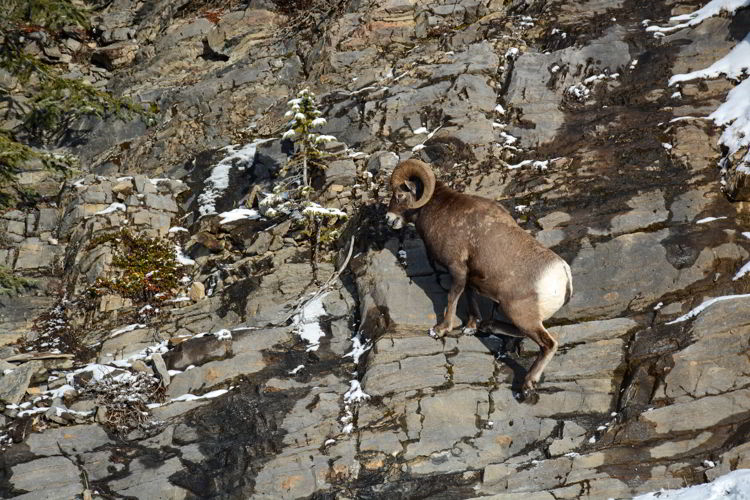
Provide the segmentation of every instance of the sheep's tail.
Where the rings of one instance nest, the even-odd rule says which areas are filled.
[[[565,299],[564,304],[568,303],[573,293],[572,276],[570,268],[567,262],[563,261],[565,270],[567,277],[567,286]]]

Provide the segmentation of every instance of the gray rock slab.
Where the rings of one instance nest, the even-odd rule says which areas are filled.
[[[130,356],[140,352],[147,347],[155,345],[161,340],[165,340],[167,336],[149,328],[143,328],[129,331],[107,339],[102,344],[98,359],[100,363],[108,363],[115,360],[126,359]]]
[[[692,336],[695,341],[673,355],[674,366],[664,378],[664,395],[671,400],[678,402],[686,402],[695,398],[724,393],[747,386],[750,382],[750,363],[747,340],[750,335],[750,297],[716,302],[699,314],[692,324]]]
[[[340,433],[340,426],[337,419],[341,411],[341,395],[348,389],[348,385],[340,382],[333,376],[318,379],[318,383],[308,395],[296,402],[291,412],[286,415],[280,426],[286,431],[283,441],[285,445],[298,448],[309,446],[316,443],[319,447],[329,438]]]
[[[325,170],[326,181],[327,183],[340,184],[346,186],[354,184],[356,177],[356,166],[353,160],[344,160],[332,161]]]
[[[43,368],[43,363],[38,361],[31,361],[18,366],[10,372],[5,374],[0,377],[0,400],[8,404],[18,404],[23,398],[30,383],[32,376],[38,371]]]
[[[637,322],[629,318],[615,318],[610,320],[594,321],[562,326],[552,327],[548,329],[551,333],[555,334],[561,346],[576,344],[584,342],[592,342],[617,338],[624,335],[638,326]]]
[[[144,200],[146,206],[153,209],[175,213],[177,212],[178,208],[176,203],[171,196],[165,196],[152,193],[145,193]]]
[[[35,455],[44,456],[59,455],[63,453],[73,455],[91,451],[110,442],[109,438],[104,430],[97,424],[59,427],[47,430],[41,433],[34,433],[29,436],[26,442],[30,452]]]
[[[239,329],[232,332],[233,336],[232,349],[234,353],[252,352],[256,352],[270,348],[288,339],[291,334],[291,328],[286,327],[275,328],[249,329],[245,330]]]
[[[15,490],[24,490],[29,492],[14,498],[44,500],[68,500],[81,494],[84,488],[80,480],[80,473],[77,467],[70,459],[63,457],[48,457],[16,465],[11,468],[10,482]]]
[[[151,410],[152,415],[155,420],[168,420],[177,417],[194,409],[210,403],[210,398],[205,400],[187,401],[181,401],[165,404]]]
[[[365,274],[359,277],[357,282],[361,298],[369,295],[370,301],[366,298],[361,302],[362,314],[366,324],[372,316],[371,307],[378,307],[387,314],[389,325],[395,329],[428,329],[437,323],[438,315],[436,311],[442,311],[445,305],[446,293],[433,276],[415,277],[412,281],[405,273],[392,252],[389,249],[371,253]]]
[[[611,219],[609,231],[604,232],[613,235],[617,235],[635,231],[645,229],[653,225],[667,220],[670,213],[666,210],[664,196],[661,190],[655,190],[639,194],[627,201],[627,205],[632,209]],[[596,234],[601,231],[589,229],[589,233]]]
[[[172,377],[171,382],[167,390],[167,397],[175,398],[184,394],[195,394],[202,392],[241,375],[248,375],[259,371],[266,367],[262,352],[243,352],[225,360],[210,362],[183,372]]]
[[[183,370],[191,365],[197,366],[211,361],[223,359],[230,355],[232,351],[232,344],[231,340],[221,340],[215,335],[208,334],[192,338],[178,344],[172,349],[165,353],[163,357],[167,367],[173,370]]]
[[[457,384],[467,383],[470,384],[486,384],[492,381],[494,377],[495,362],[494,355],[488,352],[483,353],[459,351],[457,355],[447,358],[452,367],[452,381]]]
[[[420,336],[398,337],[386,336],[382,337],[376,341],[371,351],[369,359],[370,366],[387,363],[400,360],[409,357],[425,356],[437,354],[444,352],[444,347],[442,343],[426,335]]]
[[[600,74],[606,69],[611,73],[615,73],[630,62],[629,46],[624,40],[627,31],[617,26],[612,28],[602,37],[589,43],[583,47],[572,47],[544,54],[533,52],[524,53],[515,61],[512,75],[506,98],[508,104],[521,110],[524,119],[535,124],[534,128],[517,129],[512,128],[508,131],[513,135],[519,137],[522,147],[534,147],[553,139],[565,121],[564,111],[560,107],[564,90],[570,86],[579,83],[592,74]],[[540,68],[552,68],[555,64],[565,69],[556,73],[549,73],[549,77],[540,75]],[[590,61],[598,61],[595,68],[590,68]]]
[[[152,361],[155,369],[161,379],[161,382],[164,387],[168,386],[170,384],[171,378],[167,367],[161,354],[159,353],[152,353]]]
[[[378,451],[394,457],[403,451],[402,442],[407,441],[407,436],[402,432],[393,432],[389,431],[381,432],[361,431],[359,437],[359,447],[360,451]]]
[[[544,381],[577,380],[584,378],[614,378],[616,371],[624,372],[625,353],[624,342],[621,338],[588,343],[573,347],[563,352],[558,352],[551,360],[544,372]]]
[[[99,481],[118,473],[125,469],[125,464],[111,459],[111,452],[108,450],[86,453],[79,455],[82,467],[86,472],[89,481]]]
[[[419,436],[419,442],[408,444],[404,457],[408,459],[429,455],[439,451],[451,448],[462,439],[475,437],[480,432],[476,425],[478,408],[482,403],[487,404],[489,396],[488,391],[467,388],[463,388],[442,392],[422,399],[420,403],[420,411],[422,418],[419,429],[409,429],[409,433],[416,432]]]
[[[255,493],[252,498],[261,500],[288,500],[307,497],[313,494],[317,490],[330,488],[328,478],[330,469],[328,463],[329,458],[318,453],[318,446],[302,450],[294,449],[275,457],[260,470],[255,480]]]
[[[696,220],[699,214],[703,212],[711,203],[713,198],[710,185],[704,186],[697,186],[689,191],[676,197],[670,206],[670,210],[672,213],[672,222],[690,222]]]
[[[669,229],[646,233],[641,232],[626,234],[600,244],[592,245],[586,241],[571,265],[574,287],[574,292],[570,302],[557,312],[556,317],[569,319],[584,318],[605,318],[630,309],[637,309],[651,304],[666,293],[686,287],[704,278],[713,271],[714,264],[719,258],[741,260],[748,253],[736,244],[725,244],[712,248],[704,248],[690,267],[678,269],[669,262],[666,249],[662,243],[669,235]]]
[[[449,381],[446,358],[442,353],[431,356],[410,357],[399,361],[375,365],[368,369],[362,381],[365,392],[373,396],[424,388],[439,386]]]
[[[750,410],[750,389],[745,388],[725,394],[705,397],[698,399],[670,405],[644,412],[640,417],[641,421],[651,425],[655,434],[662,435],[675,432],[694,431],[711,428],[719,423],[726,424],[742,421]]]
[[[18,255],[14,269],[19,270],[26,270],[42,268],[50,268],[62,254],[63,248],[58,246],[40,242],[38,238],[28,238],[19,246]]]
[[[129,476],[109,482],[109,486],[112,490],[121,495],[139,498],[147,498],[155,500],[181,500],[187,497],[188,491],[173,484],[169,481],[169,476],[183,469],[180,459],[175,457],[160,463],[154,463],[138,457],[129,464]]]

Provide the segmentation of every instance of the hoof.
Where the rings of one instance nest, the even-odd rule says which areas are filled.
[[[524,403],[533,405],[539,402],[539,394],[534,390],[529,391],[524,389],[521,393],[520,401]]]
[[[539,383],[535,381],[527,378],[524,382],[523,386],[522,387],[522,391],[525,393],[531,393],[535,392],[538,384]]]
[[[446,326],[442,325],[444,324],[439,324],[430,329],[431,335],[432,337],[434,332],[434,336],[439,337],[443,337],[447,334],[453,329],[452,325]]]
[[[434,328],[430,328],[428,332],[428,335],[433,338],[436,339],[440,338],[439,337]]]
[[[463,329],[463,334],[468,335],[474,335],[477,333],[477,329],[475,328],[470,327],[466,327],[464,328]]]

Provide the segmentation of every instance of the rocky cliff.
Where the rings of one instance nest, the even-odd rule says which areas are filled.
[[[57,39],[38,49],[69,72],[155,109],[155,120],[88,119],[77,122],[57,145],[81,158],[84,174],[61,182],[46,171],[25,171],[19,180],[42,194],[39,204],[0,214],[0,262],[33,283],[0,296],[0,447],[0,494],[6,498],[463,498],[528,499],[627,498],[642,492],[701,483],[750,464],[750,226],[746,108],[738,97],[750,58],[745,54],[750,18],[747,2],[655,0],[414,0],[311,2],[244,0],[116,0],[98,5],[88,43]],[[440,317],[451,278],[430,263],[415,230],[391,231],[383,224],[388,176],[399,160],[411,157],[428,161],[453,188],[499,200],[534,237],[570,262],[574,285],[572,300],[547,323],[561,344],[533,398],[516,391],[538,347],[484,332],[433,339],[426,332]],[[309,237],[289,216],[260,216],[258,204],[293,154],[294,142],[282,138],[288,101],[303,87],[318,94],[334,159],[314,181],[314,199],[348,215],[331,250],[311,257]],[[158,266],[164,247],[178,255],[168,275],[151,274],[146,295],[107,280],[128,266]]]

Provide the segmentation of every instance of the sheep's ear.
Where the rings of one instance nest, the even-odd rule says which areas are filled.
[[[416,183],[408,180],[404,182],[405,187],[413,194],[414,194],[416,197],[417,189]]]

